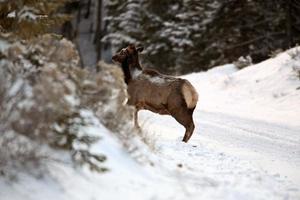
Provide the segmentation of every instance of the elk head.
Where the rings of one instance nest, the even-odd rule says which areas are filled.
[[[121,64],[123,64],[125,62],[129,62],[128,64],[132,62],[138,62],[138,52],[142,52],[143,51],[143,47],[139,46],[140,47],[135,47],[135,45],[131,44],[126,48],[123,48],[112,57],[112,60]]]
[[[132,70],[137,69],[141,70],[142,69],[139,63],[138,56],[138,52],[142,52],[143,51],[143,47],[137,47],[136,49],[135,45],[130,44],[127,48],[124,48],[120,50],[120,51],[115,54],[112,58],[113,61],[121,64],[122,69],[124,74],[124,80],[126,84],[129,84],[132,78]]]

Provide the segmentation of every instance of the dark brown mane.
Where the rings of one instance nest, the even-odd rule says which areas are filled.
[[[129,69],[128,60],[126,59],[121,65],[124,75],[124,80],[127,85],[128,85],[131,79],[132,79],[131,74]]]

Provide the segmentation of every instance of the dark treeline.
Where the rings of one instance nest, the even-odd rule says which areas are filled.
[[[242,56],[250,56],[254,64],[266,59],[279,50],[283,50],[298,44],[300,40],[300,0],[270,0],[266,1],[254,0],[187,0],[183,1],[175,0],[150,0],[74,0],[72,1],[54,1],[53,5],[58,4],[64,4],[59,11],[73,17],[62,24],[59,32],[66,37],[75,42],[83,61],[82,65],[94,65],[98,59],[110,60],[111,53],[116,51],[130,43],[141,44],[146,48],[142,56],[142,61],[145,66],[153,67],[168,73],[183,73],[206,70],[214,66],[233,62]],[[25,37],[42,31],[44,26],[59,21],[58,17],[51,19],[51,23],[35,23],[36,32],[27,23],[21,26],[11,23],[12,19],[8,14],[18,5],[10,3],[14,6],[1,5],[1,16],[0,25],[2,30],[15,29],[17,33]],[[49,8],[50,17],[52,12]]]
[[[104,36],[104,41],[112,44],[115,49],[122,47],[126,43],[134,42],[143,44],[146,48],[146,54],[143,61],[147,64],[168,72],[186,72],[204,70],[208,69],[214,66],[235,61],[241,56],[246,56],[250,55],[254,63],[259,62],[269,57],[272,52],[279,49],[286,49],[299,43],[300,37],[300,0],[270,0],[266,1],[254,0],[191,0],[183,1],[173,0],[157,1],[159,0],[147,1],[143,0],[139,1],[112,0],[107,2],[107,15],[106,20],[108,33]]]

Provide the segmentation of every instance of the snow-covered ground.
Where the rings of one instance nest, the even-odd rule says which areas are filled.
[[[18,182],[10,183],[0,179],[0,200],[26,199],[31,200],[49,199],[64,200],[99,199],[103,200],[110,199],[144,199],[148,200],[165,199],[175,200],[196,199],[300,199],[300,81],[298,75],[300,68],[300,59],[295,60],[286,52],[274,58],[239,71],[232,65],[221,66],[204,73],[197,73],[186,76],[198,90],[199,96],[199,101],[194,114],[196,129],[190,141],[186,144],[181,142],[185,130],[172,118],[168,116],[162,116],[145,111],[140,112],[140,123],[147,132],[155,137],[156,143],[156,149],[154,153],[145,150],[141,153],[153,164],[141,164],[135,161],[122,148],[113,135],[100,124],[96,127],[92,127],[87,131],[98,132],[104,138],[94,146],[95,150],[107,154],[108,160],[104,165],[111,170],[104,174],[98,174],[85,169],[74,169],[69,164],[54,163],[50,167],[50,175],[40,179],[33,178],[28,175],[21,175]]]

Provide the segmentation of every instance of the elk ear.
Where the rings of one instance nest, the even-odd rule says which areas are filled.
[[[133,48],[131,49],[135,48],[135,45],[134,44],[130,44],[129,43],[128,48]]]
[[[139,52],[142,52],[144,49],[144,47],[140,46],[135,49]]]

